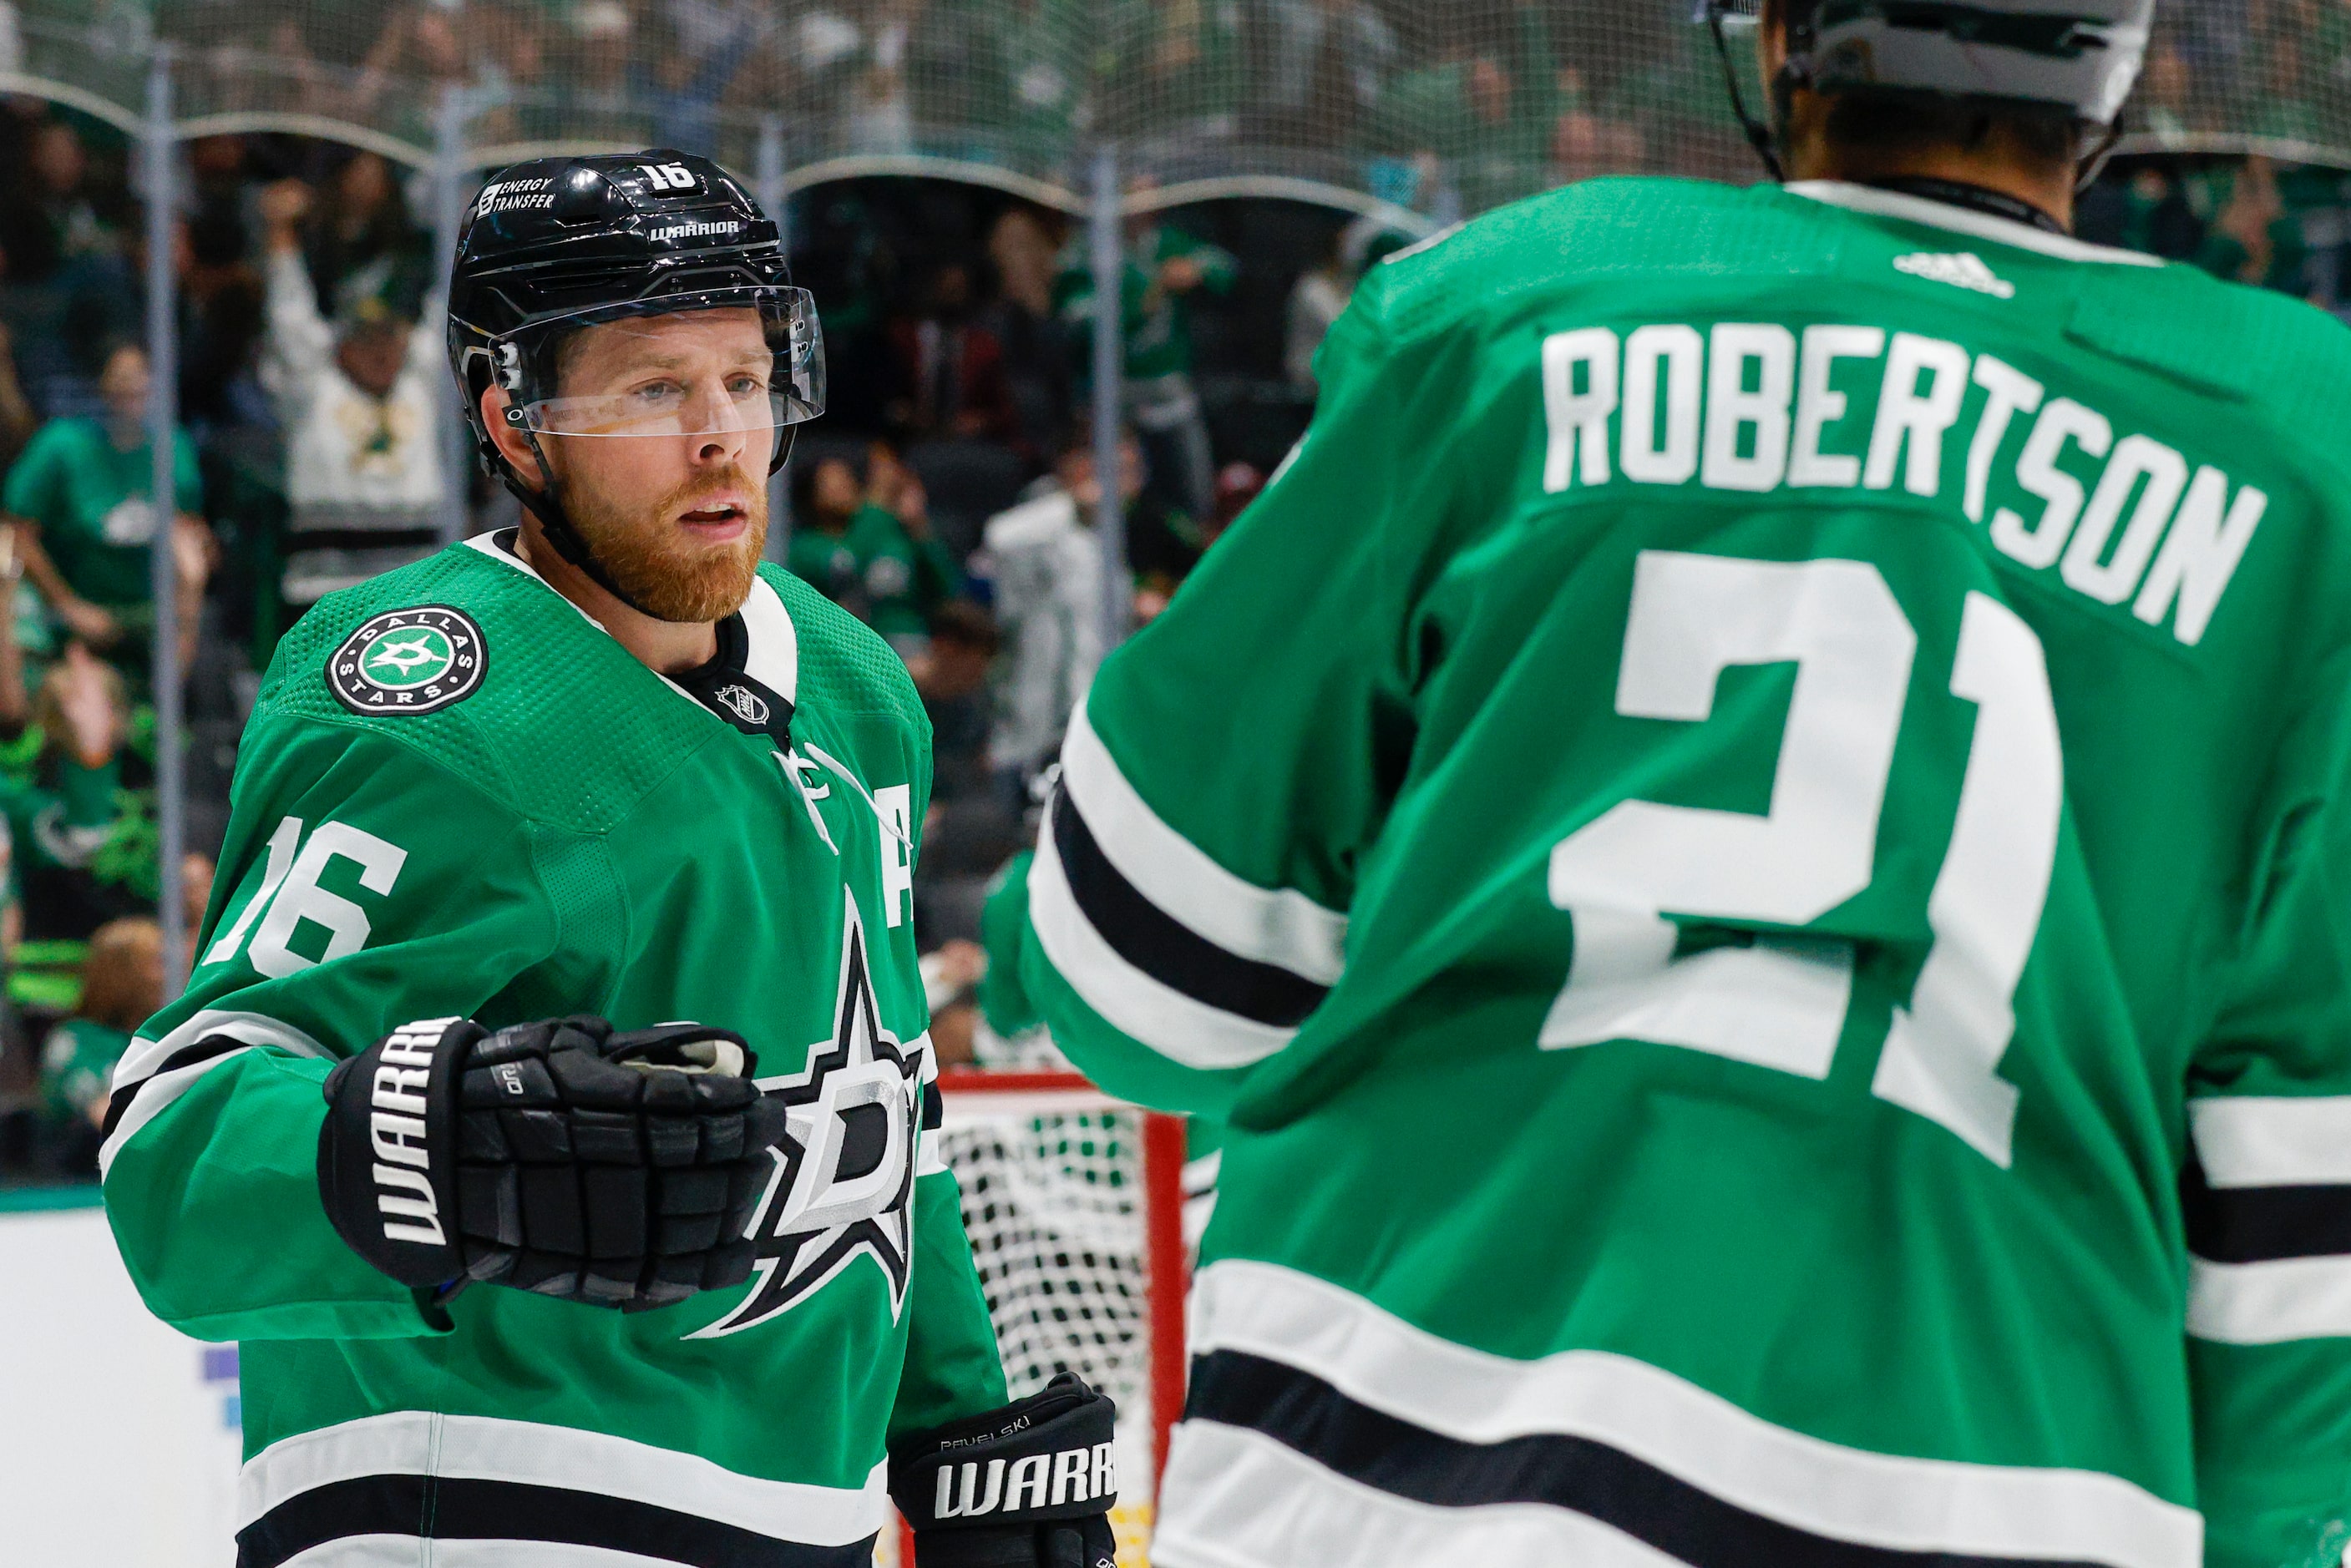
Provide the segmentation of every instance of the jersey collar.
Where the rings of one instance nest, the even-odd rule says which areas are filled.
[[[750,593],[738,613],[745,638],[741,669],[789,704],[799,702],[797,628],[776,591],[764,576],[755,576]],[[467,538],[464,545],[539,583],[600,631],[608,633],[603,626],[559,593],[521,556],[514,545],[519,530],[508,528]],[[661,680],[682,700],[707,711],[705,702],[664,675]]]
[[[1791,195],[1854,212],[1921,224],[2067,261],[2104,265],[2160,268],[2166,265],[2160,258],[2090,244],[2067,236],[2046,234],[2029,224],[1907,193],[1834,181],[1809,181],[1791,183],[1782,188]]]

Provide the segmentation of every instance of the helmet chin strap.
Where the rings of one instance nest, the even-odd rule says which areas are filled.
[[[495,459],[497,473],[506,489],[540,523],[542,535],[557,553],[609,594],[637,613],[657,620],[666,620],[633,597],[614,580],[572,523],[561,501],[559,485],[535,432],[525,432],[543,483],[537,490],[525,485],[513,465],[498,453]]]
[[[1749,111],[1726,36],[1723,10],[1718,5],[1708,7],[1708,20],[1735,115],[1750,142],[1773,182],[1785,183],[1786,174],[1777,149],[1777,140],[1772,128]]]
[[[2075,191],[2077,195],[2087,192],[2103,173],[2124,133],[2124,117],[2119,112],[2095,144],[2088,147],[2077,163]]]

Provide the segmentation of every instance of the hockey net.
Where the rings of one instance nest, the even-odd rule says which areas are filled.
[[[940,1078],[946,1110],[940,1151],[959,1179],[962,1211],[1014,1398],[1035,1393],[1060,1371],[1074,1372],[1117,1401],[1121,1494],[1113,1520],[1120,1542],[1120,1568],[1145,1568],[1155,1483],[1182,1401],[1185,1377],[1184,1309],[1187,1266],[1183,1224],[1184,1128],[1179,1118],[1147,1112],[1102,1094],[1074,1072],[948,1073]],[[911,1564],[908,1542],[885,1541],[880,1563]]]

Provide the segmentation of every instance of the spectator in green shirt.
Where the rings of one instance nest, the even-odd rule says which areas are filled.
[[[904,653],[925,644],[931,613],[962,591],[961,572],[949,553],[932,533],[924,487],[884,444],[875,443],[869,455],[867,478],[862,487],[856,469],[845,458],[829,457],[793,470],[793,530],[786,563],[790,570],[873,627]]]
[[[84,970],[81,1002],[76,1013],[52,1029],[43,1046],[38,1084],[42,1110],[56,1142],[57,1161],[75,1175],[95,1172],[99,1133],[109,1106],[111,1075],[136,1028],[162,1004],[163,973],[162,932],[156,921],[142,917],[114,920],[93,933]]]
[[[152,722],[135,731],[123,676],[75,640],[43,678],[31,703],[31,723],[16,744],[0,751],[0,816],[5,815],[13,846],[11,868],[21,908],[21,937],[6,982],[10,999],[22,1012],[62,1014],[74,1007],[87,942],[93,931],[120,918],[153,911],[159,883],[152,787]]]
[[[104,358],[99,386],[108,411],[99,419],[57,419],[35,433],[0,489],[0,509],[21,524],[25,571],[68,632],[138,673],[153,625],[149,548],[157,523],[152,498],[152,462],[145,422],[150,371],[144,350],[128,343],[116,346]],[[174,434],[174,554],[179,568],[183,663],[191,655],[211,545],[209,532],[195,515],[201,492],[195,452],[184,431]]]
[[[1193,516],[1205,516],[1213,504],[1214,459],[1202,405],[1193,382],[1190,312],[1195,296],[1226,296],[1238,280],[1238,264],[1233,254],[1164,222],[1153,212],[1129,220],[1124,248],[1121,302],[1125,415],[1142,437],[1153,485],[1168,502]],[[1081,242],[1065,251],[1055,291],[1056,303],[1084,367],[1091,368],[1094,288],[1091,257]],[[1152,182],[1136,181],[1130,190],[1145,192]]]

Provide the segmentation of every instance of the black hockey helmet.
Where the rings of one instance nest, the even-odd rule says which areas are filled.
[[[1788,57],[1777,80],[1767,85],[1773,112],[1768,128],[1749,116],[1731,72],[1733,103],[1775,179],[1781,176],[1778,148],[1793,91],[1803,88],[1824,94],[1927,95],[2008,107],[2063,111],[2080,127],[2085,176],[2094,176],[2141,70],[2150,42],[2155,0],[1783,0]],[[1757,22],[1761,0],[1698,0],[1697,19],[1711,26],[1729,72],[1725,27]]]
[[[568,520],[539,438],[691,435],[697,421],[772,431],[768,472],[779,471],[789,457],[795,428],[824,410],[825,369],[820,329],[810,295],[792,286],[778,227],[734,178],[706,158],[661,148],[632,154],[538,159],[497,171],[477,195],[460,236],[448,291],[448,350],[483,466],[540,518],[551,544],[608,590],[620,594]],[[757,310],[775,359],[765,393],[716,410],[647,406],[634,400],[565,398],[556,383],[562,343],[584,327],[664,315],[739,307]],[[493,444],[481,407],[484,391],[495,384],[511,400],[504,416],[528,441],[539,468],[539,488],[526,485]]]

